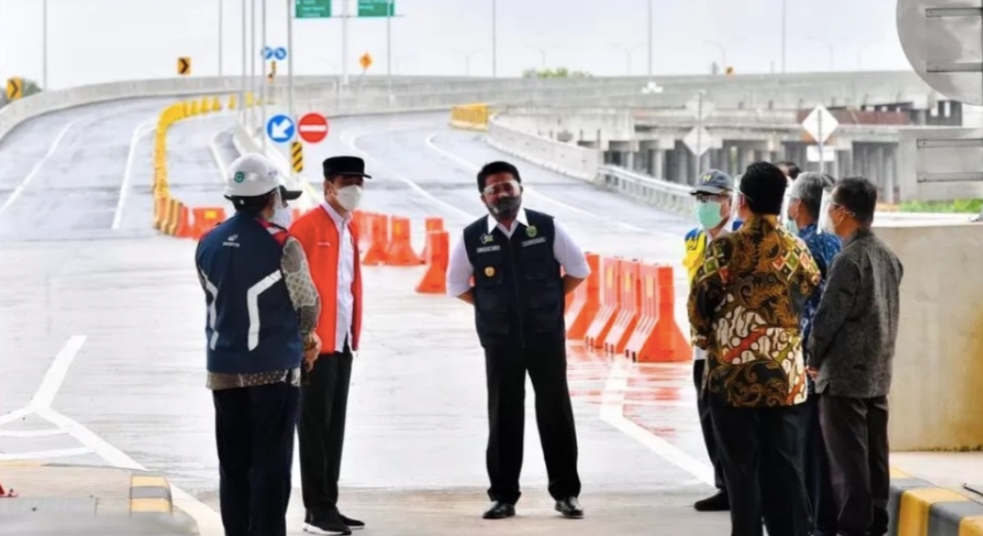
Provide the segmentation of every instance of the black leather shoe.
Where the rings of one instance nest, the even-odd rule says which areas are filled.
[[[698,511],[707,512],[729,511],[729,501],[727,493],[724,491],[719,491],[718,493],[710,497],[698,501],[694,504],[694,508]]]
[[[495,501],[489,509],[484,512],[483,517],[485,519],[502,519],[515,516],[515,510],[513,505],[499,501]]]
[[[356,530],[362,529],[365,527],[365,523],[359,520],[349,518],[344,515],[339,513],[339,517],[343,523],[351,529]]]
[[[580,506],[576,497],[568,498],[556,501],[555,509],[563,515],[564,517],[577,519],[583,517],[584,513]]]
[[[351,530],[347,525],[343,523],[339,516],[332,515],[320,519],[315,516],[309,516],[303,528],[304,532],[320,535],[336,535],[347,536],[352,534]]]

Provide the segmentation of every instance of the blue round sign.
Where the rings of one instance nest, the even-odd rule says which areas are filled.
[[[266,133],[271,140],[277,143],[285,143],[293,139],[295,132],[295,126],[294,121],[287,115],[281,113],[270,118],[266,126]]]
[[[276,59],[281,61],[286,59],[287,55],[287,49],[283,46],[275,48],[274,55]]]
[[[275,51],[270,47],[269,46],[265,46],[262,50],[261,54],[264,60],[270,60],[273,56]]]

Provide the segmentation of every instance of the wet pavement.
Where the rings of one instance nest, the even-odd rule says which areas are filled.
[[[444,296],[418,295],[413,289],[424,268],[366,268],[366,313],[364,347],[355,360],[342,477],[342,507],[348,515],[366,520],[373,534],[459,534],[462,529],[486,529],[490,533],[711,535],[726,532],[727,515],[694,513],[691,502],[711,492],[696,416],[690,364],[641,366],[570,348],[569,373],[577,420],[585,520],[558,519],[546,492],[545,469],[534,425],[528,424],[519,518],[497,523],[479,519],[485,505],[484,447],[487,430],[483,360],[468,307]],[[75,223],[80,217],[69,203],[38,224],[39,197],[55,188],[46,180],[38,198],[21,196],[0,219],[7,232],[0,240],[0,277],[17,283],[0,286],[0,456],[146,468],[167,475],[176,489],[175,504],[189,509],[204,526],[215,527],[218,485],[211,399],[204,385],[204,298],[192,271],[194,242],[156,235],[136,203],[149,159],[149,142],[140,141],[132,177],[123,228],[114,235],[109,217],[97,234]],[[425,114],[400,118],[340,119],[332,123],[332,138],[308,151],[308,178],[316,181],[321,157],[357,149],[369,156],[368,171],[376,176],[368,187],[364,209],[409,216],[415,223],[417,248],[422,247],[422,218],[441,215],[452,232],[482,214],[472,167],[501,156],[474,135],[448,130],[444,115]],[[556,214],[586,249],[677,264],[687,223],[577,181],[519,163],[527,187],[526,205]],[[219,115],[174,126],[172,175],[178,171],[190,191],[213,197],[220,178],[208,144],[229,124]],[[79,166],[72,176],[95,207],[105,204],[100,192],[114,184],[102,170],[117,162],[107,153],[105,166]],[[106,146],[126,145],[154,106],[144,103],[129,112],[111,114],[130,128],[117,138],[102,137]],[[0,145],[0,158],[17,147],[43,143],[50,129],[32,129],[36,138],[9,138]],[[291,504],[290,523],[295,534],[304,515],[298,489]],[[527,389],[528,421],[533,422],[531,384]],[[43,231],[45,227],[64,231],[56,238]],[[117,172],[114,186],[118,194],[123,177]]]

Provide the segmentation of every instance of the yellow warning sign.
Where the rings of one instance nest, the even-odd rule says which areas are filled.
[[[297,141],[293,141],[291,144],[292,166],[295,173],[299,173],[303,171],[303,146],[301,142]]]
[[[178,57],[178,66],[177,68],[179,76],[180,75],[186,76],[191,74],[191,57]]]
[[[20,78],[11,78],[7,80],[6,93],[7,99],[11,101],[22,98],[23,94],[23,80]]]
[[[370,54],[366,52],[359,58],[359,62],[363,69],[363,70],[367,70],[371,66],[373,62],[373,58]]]

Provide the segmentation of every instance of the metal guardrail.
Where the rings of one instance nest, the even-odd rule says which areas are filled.
[[[689,186],[670,182],[634,172],[617,166],[605,165],[598,169],[597,183],[611,190],[658,208],[687,216],[693,214],[694,200]]]

